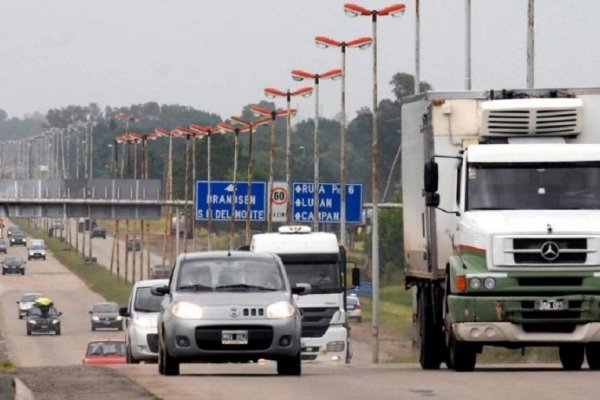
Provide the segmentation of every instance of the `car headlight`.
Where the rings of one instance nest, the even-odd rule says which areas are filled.
[[[100,320],[98,316],[94,315],[92,317],[93,322],[94,321],[98,321]]]
[[[34,325],[36,324],[36,321],[34,320],[28,320],[27,323]]]
[[[60,322],[58,319],[55,319],[51,321],[53,322],[51,323],[56,324]]]
[[[182,301],[175,304],[172,308],[172,312],[174,316],[179,318],[186,319],[201,319],[203,313],[201,307],[195,304],[188,302]]]
[[[268,306],[266,312],[267,318],[272,319],[276,319],[287,318],[293,316],[295,312],[295,309],[293,305],[286,301],[282,301],[280,302],[274,303]]]
[[[121,321],[122,319],[122,317],[121,316],[117,316],[116,319],[117,321]]]

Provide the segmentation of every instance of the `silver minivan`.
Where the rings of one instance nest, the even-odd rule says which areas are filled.
[[[141,361],[156,361],[158,357],[158,346],[157,321],[163,297],[152,294],[151,289],[155,286],[163,286],[168,284],[169,279],[154,279],[138,281],[134,284],[127,307],[120,308],[120,315],[126,317],[125,322],[126,339],[127,351],[126,355],[127,363],[138,363]]]

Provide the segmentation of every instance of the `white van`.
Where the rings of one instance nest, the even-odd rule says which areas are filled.
[[[120,308],[120,315],[125,318],[127,354],[126,355],[127,363],[138,363],[141,361],[154,361],[158,359],[158,343],[157,320],[163,297],[151,294],[151,288],[155,286],[163,286],[168,285],[169,279],[152,279],[139,281],[134,284],[127,307]]]

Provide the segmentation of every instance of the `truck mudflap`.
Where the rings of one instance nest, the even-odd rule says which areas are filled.
[[[529,296],[517,297],[469,296],[449,295],[448,300],[448,308],[447,323],[451,324],[454,333],[458,340],[485,342],[537,342],[541,343],[560,342],[579,342],[600,341],[600,296],[592,295],[568,295],[539,297]]]

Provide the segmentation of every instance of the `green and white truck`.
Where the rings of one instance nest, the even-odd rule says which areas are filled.
[[[600,88],[580,89],[567,88],[488,91],[430,92],[416,96],[404,103],[402,110],[402,171],[406,286],[413,288],[421,367],[436,370],[443,362],[457,371],[472,371],[484,345],[520,349],[533,346],[558,346],[562,367],[567,370],[580,370],[586,357],[590,369],[600,369]]]

